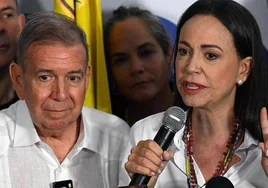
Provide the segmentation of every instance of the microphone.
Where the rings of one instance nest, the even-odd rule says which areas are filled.
[[[156,135],[154,139],[155,142],[161,147],[163,151],[167,150],[167,149],[171,143],[177,131],[178,131],[185,125],[186,117],[186,113],[181,108],[174,106],[172,106],[165,111],[162,123],[162,125]],[[136,173],[137,174],[134,174],[133,178],[129,185],[147,185],[151,177],[149,176],[144,175]]]
[[[218,176],[211,178],[206,184],[206,188],[234,188],[234,186],[231,181],[227,178],[222,176]]]

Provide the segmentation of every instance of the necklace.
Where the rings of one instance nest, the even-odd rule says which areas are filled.
[[[193,163],[193,144],[194,138],[193,140],[192,121],[192,110],[189,110],[189,113],[187,117],[186,125],[187,125],[184,131],[184,133],[183,138],[186,144],[185,153],[185,162],[187,179],[188,187],[191,188],[197,188],[197,180]],[[238,122],[238,119],[236,119],[233,128],[231,135],[227,143],[226,148],[227,148],[226,152],[224,152],[222,157],[217,166],[215,172],[212,176],[223,176],[226,171],[231,160],[241,133],[241,128]]]

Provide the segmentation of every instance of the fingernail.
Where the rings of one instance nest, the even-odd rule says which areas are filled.
[[[165,163],[161,163],[160,167],[161,165],[162,169],[165,165]]]
[[[150,175],[155,176],[155,173],[153,172],[150,173],[152,174]]]
[[[265,156],[268,157],[268,150],[265,151]]]
[[[162,172],[160,168],[158,171],[158,174],[162,174],[160,173]]]
[[[170,156],[171,155],[167,152],[166,151],[165,155],[168,159]]]

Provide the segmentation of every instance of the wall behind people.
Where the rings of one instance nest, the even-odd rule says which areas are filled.
[[[53,0],[18,0],[19,6],[19,10],[22,10],[20,11],[26,14],[29,14],[34,12],[45,11],[52,11],[53,9]]]
[[[110,14],[111,10],[116,9],[120,4],[127,5],[139,5],[149,10],[160,17],[164,23],[165,26],[168,27],[168,30],[173,37],[175,34],[175,26],[180,16],[192,3],[197,0],[164,0],[166,1],[160,0],[112,0],[114,1],[106,0],[102,0],[102,4],[104,17],[105,20]],[[266,54],[268,59],[268,24],[267,20],[268,12],[268,0],[257,0],[259,1],[251,0],[234,0],[241,4],[249,10],[253,15],[257,21],[259,25],[261,32],[264,45],[266,49]]]
[[[111,15],[111,11],[115,9],[121,5],[139,5],[149,10],[153,13],[159,16],[163,22],[165,26],[169,31],[173,39],[175,35],[175,24],[184,10],[196,0],[144,0],[101,0],[102,4],[104,23]],[[256,19],[259,25],[261,32],[263,40],[264,45],[266,49],[266,54],[268,58],[268,23],[266,19],[268,15],[268,0],[234,0],[240,3],[248,9],[253,15]],[[53,11],[53,0],[19,0],[19,7],[22,12],[27,14],[38,11]]]

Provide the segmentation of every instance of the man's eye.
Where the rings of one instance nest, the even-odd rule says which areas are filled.
[[[77,79],[77,77],[73,76],[71,76],[70,79],[71,80],[73,81]]]
[[[41,75],[43,76],[39,76],[39,79],[43,81],[46,81],[50,79],[51,78],[47,75]]]
[[[69,80],[73,82],[77,82],[81,80],[81,77],[77,76],[71,76],[70,75]]]
[[[10,18],[14,16],[12,13],[5,13],[7,14],[2,14],[2,18],[6,18],[4,19]]]

